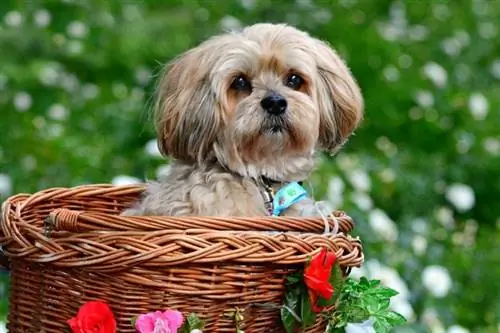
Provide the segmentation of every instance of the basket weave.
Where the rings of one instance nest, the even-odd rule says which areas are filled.
[[[285,276],[303,266],[308,257],[317,254],[322,246],[334,250],[345,276],[364,260],[360,241],[347,235],[354,228],[352,219],[341,212],[335,212],[339,225],[339,234],[325,236],[323,219],[317,218],[266,217],[147,217],[119,216],[120,212],[134,203],[143,191],[145,186],[88,185],[71,188],[53,188],[30,195],[22,194],[11,197],[3,204],[0,240],[5,256],[9,257],[12,280],[8,321],[9,332],[48,332],[58,333],[66,331],[66,320],[74,316],[83,303],[96,298],[106,300],[110,305],[117,319],[118,333],[135,332],[130,319],[139,314],[166,308],[177,309],[185,314],[194,312],[207,323],[204,332],[235,332],[235,322],[226,312],[239,308],[244,318],[241,328],[247,333],[283,332],[279,309],[284,291]],[[326,321],[318,315],[317,323],[306,332],[325,332]]]

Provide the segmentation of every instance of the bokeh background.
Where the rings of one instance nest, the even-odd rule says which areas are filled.
[[[144,0],[3,1],[0,6],[0,200],[18,192],[33,192],[50,187],[97,183],[132,183],[154,178],[169,168],[159,155],[152,125],[148,115],[155,78],[163,63],[213,34],[261,21],[287,22],[330,42],[346,60],[362,87],[366,103],[365,121],[343,150],[334,157],[325,158],[311,179],[311,186],[317,199],[329,200],[335,207],[345,210],[357,220],[357,230],[365,245],[367,263],[353,274],[377,278],[400,292],[392,306],[408,318],[409,323],[395,332],[491,333],[500,331],[500,38],[500,1],[472,0],[435,1],[343,0],[334,1],[292,0],[197,1],[193,0],[148,1]],[[8,290],[8,271],[0,272],[0,322],[5,321]]]

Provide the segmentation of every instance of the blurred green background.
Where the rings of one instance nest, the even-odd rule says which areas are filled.
[[[155,76],[163,63],[215,33],[260,21],[287,22],[330,42],[346,60],[362,87],[366,103],[365,122],[338,156],[325,159],[311,179],[316,198],[329,200],[336,207],[346,211],[357,220],[357,230],[365,245],[366,265],[352,274],[378,278],[401,293],[392,305],[409,319],[409,324],[396,330],[400,332],[492,333],[500,331],[500,88],[500,1],[470,0],[436,1],[341,0],[337,1],[287,0],[194,1],[188,0],[149,1],[143,0],[5,1],[0,6],[0,200],[18,192],[33,192],[50,187],[97,183],[131,183],[153,178],[165,171],[165,161],[158,156],[153,128],[148,115]],[[0,321],[5,321],[8,289],[8,273],[3,271],[0,275]]]

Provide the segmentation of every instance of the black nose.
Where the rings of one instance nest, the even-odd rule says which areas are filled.
[[[284,113],[287,107],[287,102],[285,98],[279,94],[275,93],[271,93],[263,98],[260,103],[263,109],[268,112],[272,114],[277,115]]]

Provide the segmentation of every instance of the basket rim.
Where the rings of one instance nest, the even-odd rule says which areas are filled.
[[[335,212],[341,231],[336,234],[324,234],[324,220],[320,218],[280,217],[259,216],[255,217],[226,217],[198,216],[194,217],[138,216],[118,216],[119,210],[109,212],[74,210],[58,206],[53,203],[68,200],[92,200],[98,203],[102,200],[110,201],[118,207],[121,196],[130,199],[138,196],[146,189],[144,184],[126,185],[93,184],[71,187],[59,187],[46,189],[32,194],[20,194],[9,197],[2,205],[2,222],[0,226],[0,241],[4,254],[12,260],[24,260],[68,268],[82,268],[95,271],[110,272],[132,265],[148,270],[177,265],[236,264],[265,264],[291,265],[304,263],[324,246],[335,252],[341,265],[347,267],[360,266],[363,261],[362,241],[349,235],[355,225],[352,219],[343,212]],[[36,215],[41,206],[50,213],[42,217]],[[114,223],[115,228],[109,228],[109,223]]]

